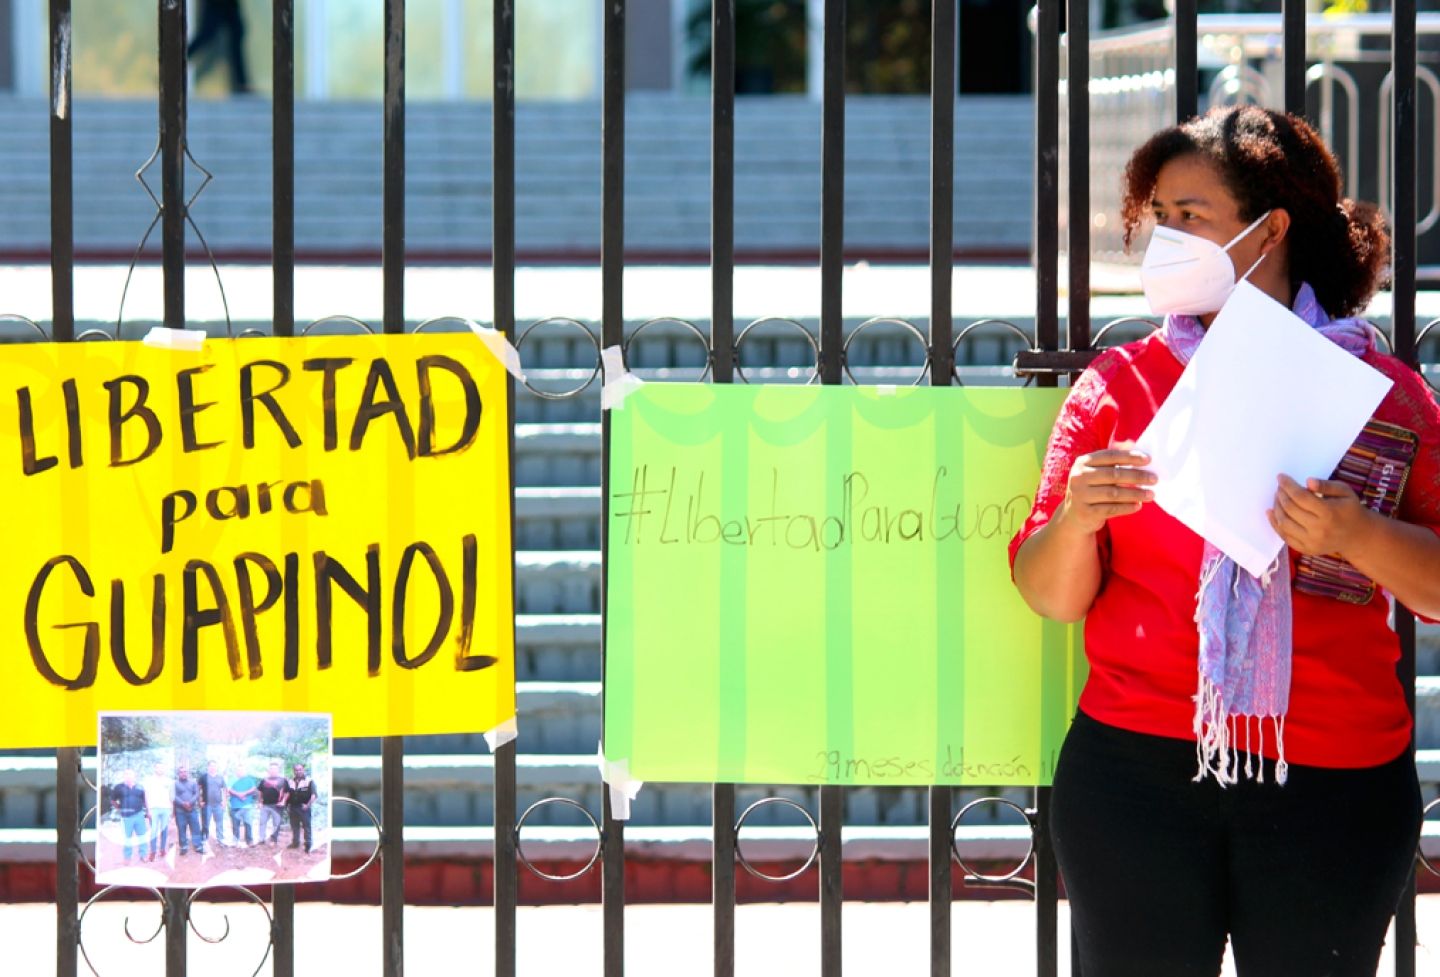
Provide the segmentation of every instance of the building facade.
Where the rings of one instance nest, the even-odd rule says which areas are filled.
[[[297,96],[309,99],[368,99],[380,97],[383,3],[357,0],[295,0]],[[516,95],[532,100],[581,100],[599,97],[601,70],[601,4],[594,0],[523,0],[516,4]],[[419,100],[489,99],[491,80],[491,0],[407,0],[407,96]],[[810,94],[819,98],[823,0],[736,0],[738,85],[741,94]],[[154,3],[72,0],[74,86],[77,96],[149,97],[156,89],[157,16]],[[928,92],[929,0],[848,0],[851,90],[867,94],[906,94]],[[708,90],[709,0],[630,0],[627,9],[630,90],[695,94]],[[1027,0],[960,0],[958,91],[979,94],[1022,93],[1030,89],[1031,42]],[[0,0],[0,92],[39,97],[48,91],[48,0]],[[271,0],[240,0],[243,52],[252,89],[263,94],[269,88]],[[214,57],[198,60],[192,88],[197,98],[226,94],[231,85]],[[207,0],[189,0],[192,36]]]

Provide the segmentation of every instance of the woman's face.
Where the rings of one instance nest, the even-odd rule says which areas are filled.
[[[1158,172],[1151,207],[1157,225],[1201,237],[1223,247],[1246,229],[1250,222],[1241,216],[1239,203],[1226,187],[1217,169],[1203,157],[1192,154],[1171,159]],[[1288,215],[1277,209],[1228,250],[1238,278],[1254,265],[1262,255],[1275,249],[1280,242],[1288,225]],[[1276,294],[1278,287],[1285,287],[1284,254],[1275,254],[1261,264],[1250,280],[1288,304],[1287,296]]]

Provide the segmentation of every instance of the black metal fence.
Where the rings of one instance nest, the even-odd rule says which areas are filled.
[[[1060,53],[1062,13],[1070,51],[1086,50],[1090,0],[1039,0],[1036,24],[1035,327],[1014,367],[1041,385],[1054,385],[1092,359],[1089,268],[1089,118],[1084,97],[1068,101],[1068,337],[1060,335]],[[932,0],[930,308],[927,369],[931,384],[946,385],[956,378],[952,282],[953,175],[954,129],[957,0]],[[741,381],[733,307],[735,192],[735,0],[714,0],[712,18],[712,308],[707,362],[715,383]],[[841,305],[844,247],[845,3],[827,0],[824,13],[821,275],[822,302],[815,368],[820,383],[841,384],[847,373]],[[186,3],[160,0],[158,145],[161,191],[156,199],[164,282],[164,323],[184,326],[185,237],[192,197],[186,197]],[[1416,363],[1415,252],[1417,140],[1415,0],[1394,0],[1392,56],[1394,84],[1393,351],[1407,362]],[[625,345],[622,305],[626,34],[626,0],[605,0],[603,17],[602,329],[596,347]],[[70,0],[51,0],[50,173],[54,340],[77,341],[74,307]],[[513,341],[515,337],[515,0],[494,0],[493,216],[494,325]],[[294,336],[294,0],[273,0],[273,333]],[[404,332],[405,1],[384,0],[383,332]],[[82,956],[80,753],[66,748],[57,752],[57,973],[63,977],[78,973]],[[382,805],[378,815],[384,975],[403,974],[404,741],[392,736],[382,746]],[[514,742],[495,753],[494,972],[514,976],[520,855]],[[1033,836],[1033,860],[998,881],[965,873],[969,883],[1020,886],[1034,897],[1037,972],[1054,976],[1066,943],[1057,927],[1058,878],[1048,839],[1049,789],[1040,788],[1025,815]],[[952,972],[951,900],[957,794],[949,787],[929,790],[930,959],[934,976]],[[735,785],[713,785],[714,974],[734,974],[736,867],[740,863]],[[841,974],[842,787],[821,787],[815,824],[821,919],[819,936],[823,974]],[[623,973],[625,882],[624,825],[613,817],[607,794],[599,825],[598,860],[603,896],[604,974]],[[1182,120],[1197,112],[1196,0],[1174,0],[1176,115]],[[1285,107],[1304,111],[1305,0],[1283,0]],[[294,975],[294,890],[278,884],[269,890],[274,974]],[[167,975],[184,975],[192,895],[161,893]],[[1397,917],[1396,975],[1415,974],[1414,884]],[[1415,628],[1409,613],[1398,613],[1403,675],[1414,706]],[[1070,93],[1087,91],[1088,59],[1070,57],[1067,82]]]

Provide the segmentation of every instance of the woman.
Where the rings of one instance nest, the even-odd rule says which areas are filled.
[[[1381,588],[1418,613],[1440,618],[1440,409],[1418,375],[1375,348],[1369,328],[1355,319],[1379,286],[1390,248],[1376,209],[1341,198],[1336,161],[1302,119],[1250,106],[1220,110],[1157,134],[1135,152],[1124,174],[1126,244],[1147,216],[1158,227],[1141,273],[1148,299],[1166,323],[1157,334],[1102,354],[1073,386],[1053,433],[1033,511],[1010,547],[1016,585],[1037,613],[1062,621],[1084,620],[1090,674],[1057,767],[1051,824],[1085,977],[1216,975],[1228,935],[1240,975],[1373,975],[1386,928],[1412,864],[1420,823],[1419,789],[1407,751],[1412,725],[1394,666],[1400,653]],[[1265,579],[1253,578],[1154,504],[1146,457],[1130,448],[1175,384],[1211,321],[1241,276],[1394,382],[1375,419],[1404,427],[1420,440],[1396,519],[1370,511],[1339,479],[1296,483],[1280,471],[1270,522],[1289,548]],[[1337,553],[1378,586],[1367,604],[1354,604],[1292,588],[1292,561],[1304,555]]]

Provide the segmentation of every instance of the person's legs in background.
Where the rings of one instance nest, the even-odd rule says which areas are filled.
[[[230,813],[232,834],[232,840],[236,845],[240,844],[241,835],[243,830],[245,847],[252,845],[254,840],[249,808],[232,808]]]
[[[171,809],[167,807],[151,808],[151,821],[149,855],[149,860],[153,861],[158,857],[163,859],[169,846],[168,841],[168,834],[171,817]]]
[[[133,856],[138,855],[143,858],[146,852],[146,838],[145,815],[142,811],[122,817],[123,834],[124,840],[123,851],[125,861],[128,865]],[[133,837],[135,841],[133,846],[131,841]]]
[[[178,836],[178,854],[183,855],[187,854],[187,848],[192,848],[198,853],[201,849],[200,825],[197,811],[193,809],[187,810],[183,808],[178,808],[175,814]]]

